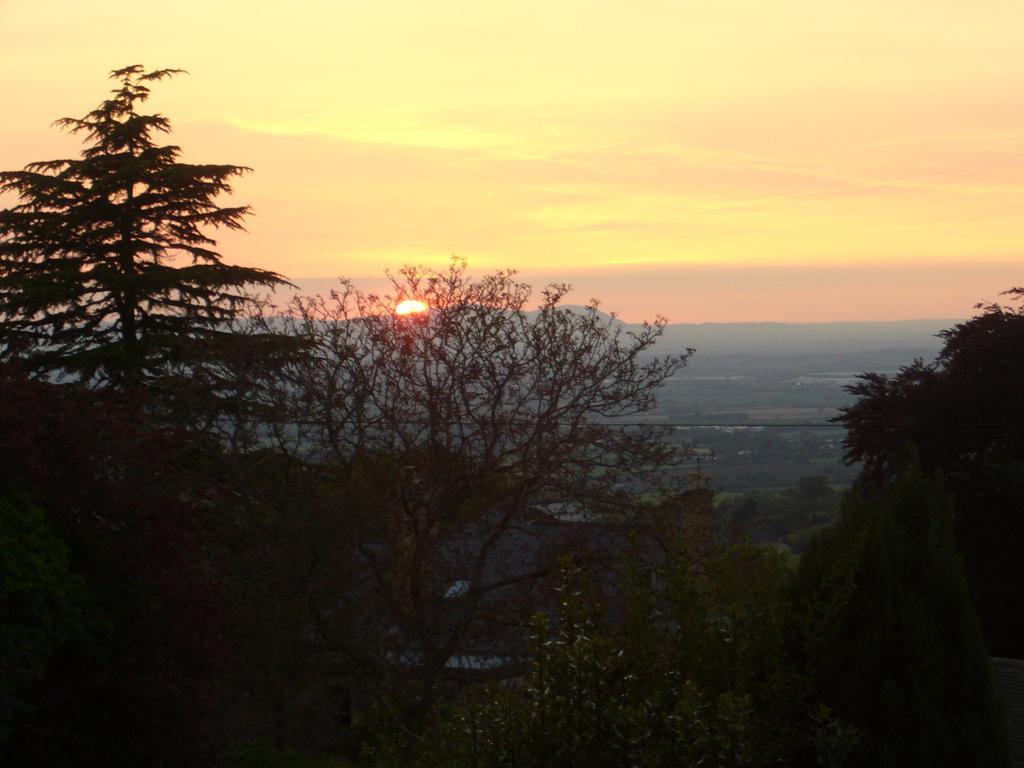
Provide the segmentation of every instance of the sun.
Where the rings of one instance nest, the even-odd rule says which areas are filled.
[[[415,299],[407,299],[398,303],[394,309],[395,315],[400,316],[418,315],[427,313],[429,309],[428,305],[423,301]]]

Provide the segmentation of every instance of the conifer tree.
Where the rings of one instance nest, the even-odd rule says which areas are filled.
[[[861,734],[857,766],[1006,766],[1005,737],[994,700],[988,660],[953,537],[952,499],[938,480],[929,479],[914,464],[902,470],[882,492],[848,494],[842,519],[834,531],[815,542],[802,559],[798,582],[809,660],[815,669],[820,695],[839,717],[854,724]]]
[[[285,281],[272,271],[225,264],[207,228],[241,229],[249,206],[220,207],[217,196],[231,192],[231,180],[251,169],[233,165],[196,165],[180,162],[180,147],[158,144],[157,135],[170,132],[170,120],[159,114],[141,114],[137,109],[150,95],[149,85],[179,73],[176,69],[145,70],[137,64],[111,72],[118,84],[109,97],[84,117],[59,119],[56,125],[86,138],[80,158],[33,162],[20,171],[0,172],[0,191],[17,194],[19,203],[0,212],[0,357],[21,359],[35,375],[75,379],[94,386],[129,387],[167,378],[173,370],[191,375],[231,337],[227,326],[248,302],[247,285],[275,286]]]

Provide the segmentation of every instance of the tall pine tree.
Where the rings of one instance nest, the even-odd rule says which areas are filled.
[[[247,286],[274,286],[285,281],[273,271],[224,264],[207,228],[241,229],[249,206],[220,207],[217,196],[231,192],[231,180],[251,169],[233,165],[196,165],[180,162],[180,147],[156,143],[157,135],[170,132],[170,121],[160,114],[140,114],[138,108],[150,95],[149,84],[177,74],[181,70],[163,69],[147,72],[136,64],[110,73],[119,84],[98,107],[81,118],[61,118],[56,125],[85,136],[86,146],[79,158],[31,163],[20,171],[0,172],[0,191],[17,194],[20,203],[0,212],[0,356],[21,359],[35,375],[69,378],[93,385],[124,388],[168,380],[173,373],[188,379],[217,356],[230,336],[229,324],[249,300]]]

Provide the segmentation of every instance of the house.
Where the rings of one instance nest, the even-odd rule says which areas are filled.
[[[467,513],[461,522],[431,529],[407,510],[385,511],[401,520],[388,535],[359,545],[333,607],[319,612],[309,640],[322,648],[324,701],[320,711],[343,712],[347,722],[385,688],[410,704],[430,698],[445,700],[467,685],[516,679],[526,672],[532,620],[539,613],[556,614],[562,565],[567,557],[588,569],[605,612],[612,621],[625,616],[626,602],[622,571],[627,562],[650,574],[652,585],[658,586],[659,574],[683,543],[696,568],[713,552],[713,490],[699,473],[686,490],[659,504],[637,505],[635,497],[623,494],[621,509],[606,499],[598,506],[589,506],[576,499],[545,498],[516,509],[514,515],[498,507]]]
[[[434,626],[439,642],[450,641],[439,675],[450,686],[520,677],[525,667],[530,621],[538,612],[553,614],[558,610],[556,589],[561,579],[561,565],[566,557],[588,568],[603,607],[612,620],[624,616],[626,596],[622,588],[622,570],[627,561],[651,574],[652,586],[657,586],[658,575],[682,543],[697,569],[714,551],[713,500],[715,494],[703,474],[692,477],[689,489],[660,505],[652,505],[642,519],[626,519],[609,509],[593,510],[576,501],[551,501],[531,505],[530,513],[518,519],[494,541],[482,568],[478,567],[478,554],[499,526],[495,512],[465,524],[438,545],[439,556],[438,580],[431,591],[440,598]],[[398,630],[389,638],[388,663],[414,678],[427,661],[414,636]],[[474,618],[467,621],[467,604],[471,599]]]

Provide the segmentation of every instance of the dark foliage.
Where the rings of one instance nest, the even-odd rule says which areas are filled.
[[[635,577],[629,617],[624,625],[609,624],[596,607],[581,573],[570,568],[560,590],[558,616],[535,619],[529,670],[519,685],[470,691],[442,728],[437,746],[429,745],[418,754],[421,764],[443,766],[565,766],[842,766],[856,735],[813,699],[811,686],[790,659],[786,638],[791,615],[791,571],[777,552],[740,544],[711,561],[706,579],[694,580],[683,557],[665,575],[670,585],[666,591],[654,591]]]
[[[219,596],[222,590],[218,557],[228,500],[210,468],[217,454],[176,434],[147,427],[145,404],[132,398],[0,375],[0,482],[46,512],[46,519],[32,523],[60,538],[46,545],[51,554],[36,577],[53,589],[79,589],[72,604],[51,599],[52,618],[42,617],[31,685],[18,685],[17,711],[2,756],[6,764],[29,766],[60,765],[147,766],[173,761],[184,766],[210,752],[219,738],[217,672],[228,664],[226,624],[232,620]],[[31,541],[27,535],[5,540],[1,558],[13,562]]]
[[[980,614],[988,648],[993,655],[1024,656],[1024,558],[1020,557],[1020,543],[1024,538],[1024,517],[1021,513],[1021,500],[1024,496],[1024,310],[991,303],[979,315],[942,333],[945,344],[935,363],[916,362],[892,378],[867,373],[851,390],[859,399],[838,418],[848,429],[847,460],[864,462],[863,481],[877,486],[892,478],[910,443],[915,447],[925,472],[941,471],[956,499],[956,538],[965,559],[972,596]],[[1019,300],[1021,288],[1008,292]]]
[[[241,229],[248,206],[219,207],[217,197],[231,191],[231,180],[249,169],[232,165],[196,165],[179,162],[180,147],[155,143],[155,136],[170,131],[170,122],[160,114],[140,114],[136,107],[150,96],[149,84],[180,72],[168,69],[146,72],[138,65],[115,70],[110,77],[120,82],[110,97],[82,118],[64,118],[56,124],[85,137],[87,144],[80,157],[31,163],[22,171],[0,172],[0,190],[18,195],[20,203],[0,213],[0,341],[5,356],[22,359],[31,371],[43,375],[66,375],[93,384],[121,386],[150,382],[170,386],[172,374],[179,373],[178,383],[192,379],[221,352],[229,323],[249,300],[245,286],[281,284],[282,278],[273,272],[224,264],[206,228]]]
[[[881,374],[866,374],[850,390],[859,400],[843,411],[839,421],[849,428],[847,460],[864,462],[866,479],[877,482],[892,478],[908,442],[916,445],[923,467],[941,469],[952,482],[972,472],[976,464],[993,457],[1020,458],[1024,455],[1024,311],[992,303],[981,314],[940,334],[946,343],[935,362],[928,364],[918,360],[891,379]],[[1023,293],[1018,290],[1011,293],[1018,297]]]
[[[802,561],[798,582],[807,662],[817,677],[821,696],[838,716],[855,724],[862,736],[856,764],[866,766],[1006,766],[1005,738],[993,696],[989,665],[953,537],[952,500],[938,481],[929,480],[915,467],[909,467],[877,495],[848,494],[839,526],[815,542]]]
[[[44,678],[53,656],[64,644],[79,637],[82,630],[83,608],[87,598],[83,583],[70,569],[67,547],[48,523],[43,512],[20,494],[5,492],[0,498],[0,751],[4,747],[18,721],[31,713],[31,690]]]

